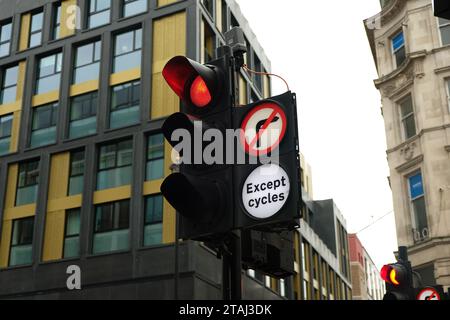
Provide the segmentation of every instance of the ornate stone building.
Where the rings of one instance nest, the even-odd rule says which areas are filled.
[[[421,274],[425,285],[440,284],[450,287],[450,90],[450,21],[433,17],[432,0],[392,0],[381,1],[382,11],[374,17],[365,20],[366,29],[379,77],[374,84],[380,91],[382,99],[382,112],[385,123],[387,143],[387,158],[390,169],[389,181],[393,194],[397,230],[398,244],[407,246],[414,269]]]

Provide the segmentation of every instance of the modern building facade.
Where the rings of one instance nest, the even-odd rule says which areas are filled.
[[[385,292],[385,285],[380,276],[377,268],[367,251],[356,234],[349,234],[348,236],[350,252],[350,263],[351,271],[353,300],[382,300]]]
[[[432,0],[391,0],[381,2],[382,10],[378,15],[365,21],[366,29],[379,77],[374,84],[379,89],[382,99],[382,112],[385,122],[387,145],[387,157],[390,168],[390,183],[393,195],[398,241],[399,245],[408,247],[410,259],[415,270],[420,273],[426,285],[438,284],[450,287],[450,80],[450,21],[433,17]]]

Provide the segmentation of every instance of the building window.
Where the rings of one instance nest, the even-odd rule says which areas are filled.
[[[412,212],[414,216],[414,220],[413,225],[415,226],[414,235],[415,240],[418,241],[428,238],[428,228],[427,215],[423,182],[422,176],[421,172],[420,172],[408,178],[410,197],[411,206]]]
[[[97,131],[97,117],[96,117],[98,101],[98,92],[92,92],[87,94],[82,95],[72,98],[71,103],[71,109],[69,131],[69,137],[73,139],[95,134]]]
[[[214,59],[215,55],[216,43],[216,37],[214,32],[206,21],[203,21],[204,30],[203,49],[203,59],[204,63],[206,63]]]
[[[131,184],[133,155],[132,150],[132,139],[106,145],[100,147],[99,168],[97,186],[97,190],[101,190],[113,188]]]
[[[401,119],[403,130],[404,139],[406,140],[416,135],[416,130],[415,117],[413,107],[412,96],[410,95],[400,102]]]
[[[164,158],[165,154],[164,149],[164,138],[163,134],[153,135],[149,136],[148,141],[147,163],[146,174],[146,181],[162,179],[164,176]]]
[[[28,265],[32,264],[32,248],[34,229],[34,217],[30,217],[32,218],[27,218],[13,221],[13,225],[11,246],[9,262],[9,266],[15,266]]]
[[[75,67],[73,79],[73,83],[76,84],[92,80],[96,80],[99,79],[100,66],[101,54],[101,41],[97,41],[92,43],[91,43],[77,47],[76,52],[75,63]]]
[[[56,5],[54,6],[52,26],[52,39],[55,40],[60,38],[61,18],[61,3],[56,3]]]
[[[18,181],[16,197],[16,206],[21,206],[31,204],[36,202],[37,196],[39,173],[39,160],[33,160],[35,161],[25,162],[20,164],[19,167]]]
[[[0,156],[10,153],[10,144],[12,128],[13,119],[13,115],[9,113],[9,115],[0,116]]]
[[[58,109],[58,103],[51,104],[39,107],[33,109],[33,118],[31,136],[30,143],[30,147],[38,147],[47,145],[52,144],[56,142],[56,128]]]
[[[406,52],[405,45],[404,34],[405,33],[401,32],[394,36],[392,40],[392,44],[393,54],[395,59],[396,65],[396,67],[399,67],[406,59]]]
[[[68,194],[69,196],[81,194],[83,191],[84,180],[85,158],[85,154],[84,150],[80,151],[72,152],[70,156],[70,170],[69,187]]]
[[[27,47],[32,48],[41,45],[42,41],[42,37],[43,23],[44,14],[41,10],[40,12],[33,13],[31,16],[31,23],[29,39],[29,46]]]
[[[442,45],[449,45],[450,43],[450,20],[445,19],[441,18],[437,18],[439,19],[439,26],[440,30],[441,38]]]
[[[129,126],[134,124],[139,123],[140,117],[140,81],[137,81],[119,85],[112,88],[111,110],[110,115],[110,128],[117,128]]]
[[[111,11],[111,0],[90,0],[89,6],[88,21],[88,28],[94,28],[110,23]]]
[[[147,11],[147,0],[123,0],[123,7],[122,16],[125,17],[129,17]]]
[[[129,222],[130,200],[123,201],[105,204],[96,207],[93,252],[95,254],[127,250],[129,247]]]
[[[448,109],[450,113],[450,79],[448,79],[446,81],[447,87],[447,91],[448,105]]]
[[[115,41],[115,46],[114,61],[113,72],[115,73],[131,69],[137,68],[141,66],[141,59],[142,37],[142,29],[135,30],[120,34],[116,36]]]
[[[80,256],[80,215],[81,211],[78,207],[78,209],[68,210],[66,213],[65,234],[64,239],[64,248],[63,257],[66,259],[75,258]]]
[[[260,93],[263,93],[263,80],[262,75],[258,74],[255,74],[254,76],[254,80],[256,88],[258,89]],[[254,56],[254,70],[258,72],[263,72],[262,65],[260,60],[256,54]]]
[[[202,0],[202,3],[205,8],[211,17],[214,17],[214,11],[213,0]]]
[[[156,196],[151,196],[146,198],[145,218],[144,235],[144,246],[151,246],[158,245],[162,243],[162,233],[163,211],[163,198],[160,194]]]
[[[4,57],[9,55],[10,53],[11,46],[12,30],[12,22],[5,22],[7,23],[2,23],[0,26],[0,57]]]
[[[0,104],[5,104],[13,102],[17,100],[17,89],[18,75],[19,65],[3,69],[2,82],[1,91]]]
[[[41,94],[52,91],[59,90],[60,84],[60,79],[62,68],[62,53],[59,53],[44,57],[39,60],[39,65],[38,69],[37,78],[36,94]]]

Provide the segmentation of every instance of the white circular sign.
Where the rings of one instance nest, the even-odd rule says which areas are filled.
[[[252,172],[244,183],[242,194],[242,198],[244,206],[249,215],[257,219],[267,219],[278,213],[283,207],[289,197],[290,187],[290,181],[287,172],[276,164],[267,164],[259,167]]]
[[[433,288],[427,288],[423,290],[422,290],[417,297],[417,300],[441,300],[441,298],[438,292]]]

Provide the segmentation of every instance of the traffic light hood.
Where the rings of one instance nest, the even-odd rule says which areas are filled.
[[[177,95],[186,103],[194,106],[198,108],[205,108],[212,104],[217,97],[219,82],[220,79],[213,66],[203,65],[199,63],[182,56],[176,56],[169,61],[164,68],[162,74],[168,84]]]

